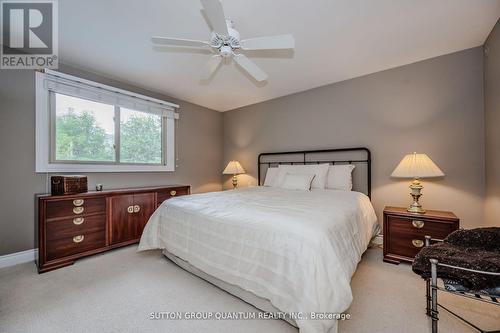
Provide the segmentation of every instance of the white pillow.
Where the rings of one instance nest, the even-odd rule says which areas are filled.
[[[296,173],[292,174],[288,172],[285,176],[283,184],[282,183],[281,188],[285,189],[296,190],[310,190],[311,186],[311,184],[316,175],[312,174],[300,174]]]
[[[346,164],[344,165],[333,165],[329,167],[326,185],[326,189],[333,189],[351,191],[352,189],[352,172],[356,165],[350,164]]]
[[[283,184],[285,177],[287,173],[294,174],[311,174],[315,176],[312,182],[311,187],[313,189],[325,189],[326,181],[328,170],[329,164],[316,164],[312,165],[279,165],[279,172],[277,185],[279,188]]]
[[[276,187],[277,186],[277,182],[279,171],[280,170],[276,167],[272,167],[274,168],[268,168],[266,174],[264,184],[264,186],[272,187]]]

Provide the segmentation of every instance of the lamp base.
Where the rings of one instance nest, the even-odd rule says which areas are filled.
[[[235,175],[233,175],[232,181],[233,189],[236,189],[238,185],[237,182],[237,176]]]
[[[409,187],[411,190],[410,195],[411,195],[413,199],[413,203],[407,208],[407,211],[413,214],[423,214],[426,212],[422,207],[422,206],[419,202],[419,198],[422,196],[421,191],[423,187],[420,182],[419,179],[414,179],[410,186]]]
[[[415,207],[412,205],[410,205],[407,209],[408,212],[412,214],[425,214],[426,212],[426,210],[421,208],[422,207]]]

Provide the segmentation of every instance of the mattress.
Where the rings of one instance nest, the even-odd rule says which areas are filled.
[[[164,202],[152,216],[145,227],[138,250],[164,249],[201,271],[224,282],[238,287],[260,298],[267,300],[277,309],[287,314],[299,315],[296,324],[303,333],[336,332],[338,322],[332,317],[345,311],[352,301],[350,281],[360,259],[376,229],[376,217],[369,199],[363,194],[357,192],[329,190],[297,191],[264,187],[256,187],[178,197]]]

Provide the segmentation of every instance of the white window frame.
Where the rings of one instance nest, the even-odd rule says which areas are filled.
[[[179,118],[179,114],[176,112],[179,106],[175,104],[102,84],[55,71],[46,69],[42,72],[36,72],[36,131],[35,135],[36,143],[36,162],[35,171],[39,173],[70,172],[171,172],[175,171],[175,121]],[[56,81],[60,79],[66,82],[70,81],[76,85],[100,89],[107,93],[128,98],[136,99],[142,103],[147,103],[167,111],[170,115],[163,120],[163,130],[166,130],[165,140],[162,142],[163,152],[165,156],[163,164],[137,164],[86,162],[82,163],[74,162],[63,162],[52,161],[51,143],[53,132],[51,128],[51,111],[50,98],[51,92],[46,83],[49,78]]]

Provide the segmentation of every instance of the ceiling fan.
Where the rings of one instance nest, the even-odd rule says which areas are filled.
[[[201,0],[206,16],[213,29],[209,42],[194,40],[165,37],[151,37],[152,42],[157,45],[183,47],[208,48],[214,53],[206,64],[201,76],[202,79],[208,80],[219,67],[222,61],[229,63],[232,59],[244,70],[258,82],[267,80],[268,75],[253,62],[239,51],[268,50],[293,49],[295,42],[292,34],[247,39],[241,40],[239,32],[234,29],[234,22],[225,18],[221,2],[218,0]]]

